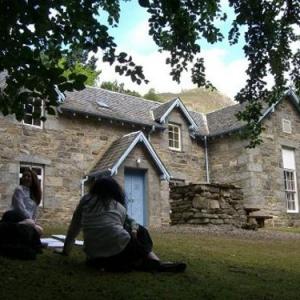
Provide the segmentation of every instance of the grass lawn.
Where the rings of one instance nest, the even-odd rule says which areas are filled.
[[[300,279],[300,240],[257,240],[234,237],[210,235],[202,233],[187,234],[163,233],[154,232],[153,237],[156,252],[165,260],[176,260],[185,261],[188,265],[187,271],[181,274],[163,273],[157,274],[133,272],[122,274],[105,273],[91,270],[85,267],[83,254],[79,248],[74,249],[70,257],[62,257],[47,249],[40,255],[36,261],[22,261],[10,260],[0,257],[0,300],[39,299],[126,299],[130,300],[139,299],[263,299],[300,299],[299,285]]]

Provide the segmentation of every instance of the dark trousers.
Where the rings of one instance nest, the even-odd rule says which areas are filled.
[[[139,226],[136,239],[131,233],[131,238],[124,250],[116,255],[109,257],[101,257],[87,260],[87,265],[91,267],[99,269],[103,268],[108,271],[125,272],[129,271],[133,269],[138,265],[140,265],[143,261],[147,259],[148,254],[152,251],[153,243],[150,235],[147,229],[139,224]]]

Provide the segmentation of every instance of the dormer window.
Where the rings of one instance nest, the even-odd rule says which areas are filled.
[[[168,133],[169,149],[174,150],[180,151],[181,149],[181,129],[179,125],[171,124],[169,124],[168,127]]]
[[[285,133],[292,133],[291,121],[286,119],[282,119],[282,131]]]
[[[35,100],[32,100],[31,103],[28,103],[24,105],[25,115],[24,113],[23,124],[24,124],[36,127],[42,128],[42,122],[40,119],[40,117],[36,117],[36,115],[38,115],[40,116],[42,112],[42,106],[37,103],[35,103]]]

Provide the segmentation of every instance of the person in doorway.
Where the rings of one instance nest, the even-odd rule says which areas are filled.
[[[4,214],[4,219],[10,222],[14,222],[19,221],[25,224],[33,226],[38,232],[41,236],[43,229],[40,225],[36,224],[37,213],[39,204],[40,204],[42,195],[40,186],[37,175],[34,171],[29,168],[24,168],[21,179],[20,184],[15,190],[12,197],[11,209]]]
[[[60,254],[69,255],[75,240],[81,229],[83,230],[84,248],[87,258],[87,265],[93,267],[110,271],[129,271],[131,270],[183,272],[187,266],[183,263],[163,263],[152,250],[152,241],[147,229],[140,225],[133,230],[124,227],[127,214],[125,206],[125,196],[123,191],[119,184],[111,177],[103,177],[95,180],[90,189],[89,193],[82,197],[73,215],[67,234],[63,249]],[[148,236],[146,244],[141,237]]]

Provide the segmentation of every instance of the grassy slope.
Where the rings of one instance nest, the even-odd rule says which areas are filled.
[[[79,249],[75,249],[70,257],[62,257],[53,253],[49,249],[39,256],[37,261],[12,261],[0,257],[0,299],[96,299],[220,299],[299,299],[300,257],[299,253],[300,241],[282,241],[276,240],[270,241],[250,240],[201,234],[182,234],[166,233],[162,234],[154,233],[153,237],[156,251],[164,259],[187,261],[188,269],[184,274],[154,274],[133,272],[125,274],[112,274],[89,270],[84,266],[84,256]]]
[[[185,90],[178,94],[166,93],[158,94],[163,101],[167,101],[174,98],[179,97],[184,102],[186,106],[195,111],[206,113],[226,106],[236,104],[231,99],[221,94],[217,91],[213,91],[201,88],[195,88],[197,89]]]

